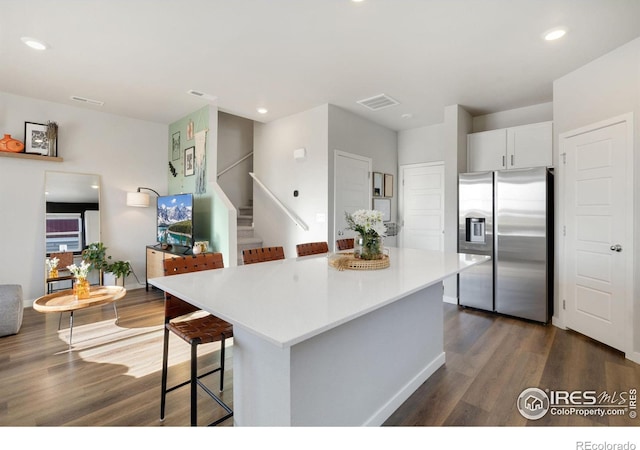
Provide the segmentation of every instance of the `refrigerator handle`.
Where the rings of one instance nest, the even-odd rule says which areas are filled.
[[[512,153],[511,158],[511,165],[513,168],[514,164],[514,156]]]
[[[502,167],[505,168],[506,168],[506,163],[505,158],[507,157],[503,155],[502,158]]]

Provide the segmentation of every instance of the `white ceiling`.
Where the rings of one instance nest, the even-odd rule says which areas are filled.
[[[458,103],[476,115],[552,101],[552,81],[640,35],[640,0],[366,0],[360,3],[343,0],[0,0],[0,91],[34,97],[167,124],[203,107],[208,101],[186,94],[192,89],[214,95],[221,111],[266,122],[330,102],[397,131],[442,122],[443,107]],[[398,100],[401,104],[371,113],[355,101],[384,93]],[[540,37],[544,30],[559,26],[569,27],[569,34],[559,41],[547,42]],[[49,45],[51,49],[39,53],[24,46],[21,36],[37,37]],[[69,99],[73,95],[103,101],[105,106],[82,105]],[[266,116],[256,113],[258,105],[268,108]],[[413,114],[411,119],[400,118],[404,113]]]

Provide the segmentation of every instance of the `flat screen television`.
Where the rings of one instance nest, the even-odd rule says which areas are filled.
[[[166,244],[183,246],[191,248],[193,245],[193,194],[177,194],[175,195],[159,196],[157,199],[157,242]]]

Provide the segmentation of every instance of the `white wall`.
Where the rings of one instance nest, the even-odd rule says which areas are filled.
[[[458,174],[466,171],[467,151],[467,134],[471,131],[472,123],[472,117],[465,109],[458,105],[445,106],[444,117],[445,169],[445,227],[444,250],[450,252],[457,252],[458,242]],[[457,276],[444,280],[444,296],[452,303],[457,297]]]
[[[253,132],[254,124],[251,120],[218,111],[218,141],[217,148],[218,172],[222,171],[253,151]],[[253,169],[253,159],[251,156],[218,178],[218,183],[231,202],[236,208],[250,205],[252,198],[252,180],[249,174]]]
[[[541,104],[483,115],[473,117],[473,132],[478,132],[518,126],[548,121],[553,121],[553,102],[550,102]]]
[[[329,137],[327,158],[329,187],[328,239],[330,248],[335,239],[333,227],[334,219],[334,149],[370,158],[372,159],[372,171],[384,173],[393,175],[394,194],[391,200],[391,222],[397,222],[398,176],[398,159],[397,144],[398,138],[396,132],[333,105],[329,105],[329,111],[328,133]],[[385,245],[396,246],[396,237],[389,237],[385,239]]]
[[[402,165],[443,161],[445,149],[444,140],[444,124],[437,124],[413,129],[398,131],[398,166]]]
[[[640,214],[640,37],[559,79],[554,82],[554,164],[558,165],[558,150],[560,134],[630,112],[634,113],[634,176],[633,185],[628,188],[634,192],[634,246],[633,252],[635,256],[634,271],[634,350],[636,354],[636,360],[640,360],[640,262],[637,257],[640,253]],[[557,220],[556,235],[560,235],[561,220]],[[558,295],[556,295],[555,312],[559,311],[558,306]],[[556,177],[556,187],[564,181]],[[556,197],[556,207],[563,206]],[[562,211],[558,210],[557,218],[561,218]],[[556,258],[556,268],[560,263]]]
[[[137,276],[143,284],[145,277],[145,245],[155,243],[155,213],[152,208],[132,208],[126,206],[126,193],[140,186],[150,187],[161,192],[167,189],[167,126],[98,112],[88,109],[53,103],[4,93],[0,93],[0,132],[9,134],[20,140],[24,140],[24,121],[44,123],[49,120],[57,122],[59,126],[58,155],[64,159],[63,163],[3,157],[0,161],[0,234],[3,238],[3,257],[0,261],[0,284],[22,284],[26,304],[30,305],[35,298],[44,294],[45,262],[44,228],[45,214],[44,183],[46,171],[77,172],[99,174],[102,182],[101,199],[101,237],[114,259],[130,260]],[[127,288],[141,287],[131,275],[127,280]]]
[[[284,204],[309,227],[308,232],[299,227],[254,183],[253,190],[254,220],[255,234],[263,239],[263,246],[284,246],[285,257],[295,257],[297,243],[321,241],[327,241],[328,181],[327,133],[328,125],[328,105],[324,105],[265,124],[255,122],[254,128],[254,173],[280,201]],[[306,160],[294,160],[293,151],[300,148],[306,148]],[[318,221],[318,214],[324,215],[325,221]],[[293,196],[294,189],[299,192],[298,198]]]

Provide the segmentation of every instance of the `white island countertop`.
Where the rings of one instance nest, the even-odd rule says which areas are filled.
[[[296,258],[150,279],[149,283],[258,336],[281,348],[289,347],[394,302],[407,295],[439,282],[474,265],[491,259],[486,256],[395,248],[390,248],[390,268],[375,270],[338,270],[329,265],[327,255]]]

